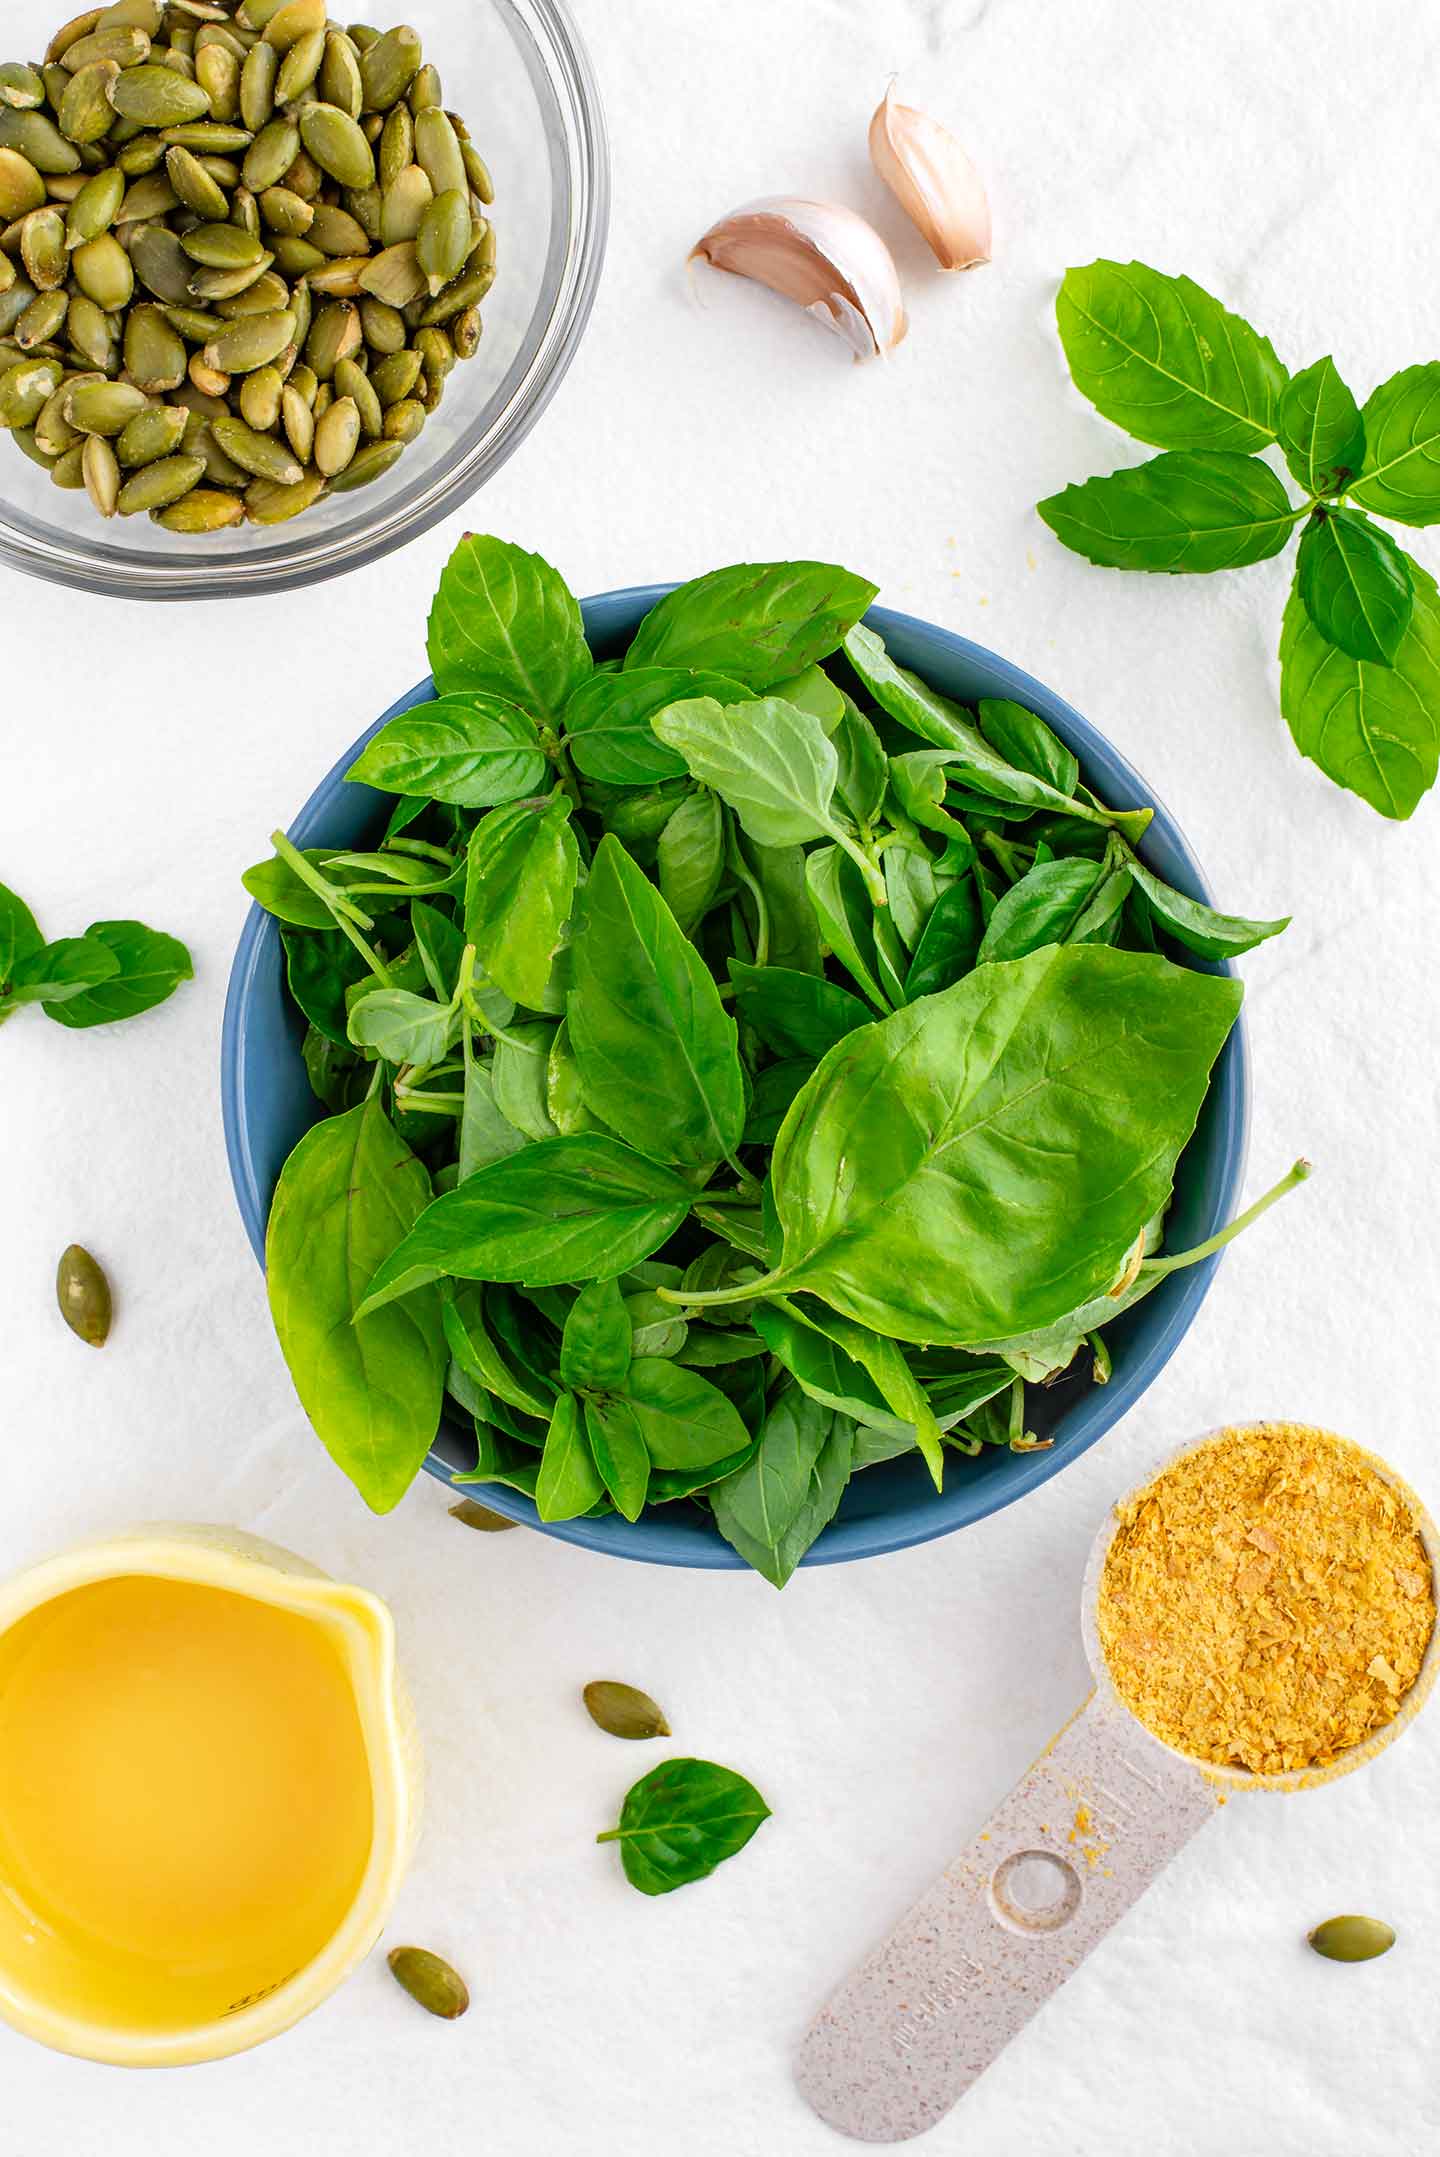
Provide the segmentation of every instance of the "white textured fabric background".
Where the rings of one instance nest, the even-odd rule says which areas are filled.
[[[1141,456],[1067,388],[1049,310],[1060,270],[1103,253],[1187,271],[1253,317],[1295,366],[1332,350],[1357,391],[1437,349],[1433,238],[1440,19],[1398,4],[986,0],[576,0],[609,101],[618,183],[610,265],[587,343],[548,416],[484,499],[400,556],[338,584],[245,607],[125,608],[11,578],[0,581],[0,869],[55,934],[132,912],[191,941],[198,980],[142,1022],[79,1035],[24,1014],[0,1043],[0,1568],[135,1518],[212,1518],[263,1531],[392,1602],[430,1753],[428,1830],[390,1935],[435,1945],[469,1973],[475,2008],[453,2028],[412,2011],[376,1959],[312,2021],[254,2056],[150,2079],[59,2060],[0,2029],[1,2146],[41,2157],[461,2157],[822,2157],[841,2146],[792,2092],[789,2051],[820,1997],[980,1821],[1085,1689],[1076,1605],[1085,1549],[1110,1499],[1173,1443],[1214,1423],[1268,1413],[1322,1421],[1378,1448],[1435,1499],[1433,1348],[1440,1277],[1433,1227],[1440,800],[1393,828],[1299,763],[1277,713],[1273,657],[1288,567],[1174,581],[1093,571],[1058,548],[1032,514],[1040,494]],[[820,554],[866,571],[889,601],[985,641],[1056,685],[1132,757],[1174,807],[1228,907],[1297,919],[1246,965],[1256,1086],[1249,1194],[1307,1151],[1319,1173],[1231,1255],[1183,1351],[1124,1426],[1040,1493],[975,1529],[892,1559],[802,1574],[781,1598],[757,1579],[629,1567],[530,1534],[466,1535],[428,1482],[388,1521],[371,1520],[311,1439],[290,1389],[228,1185],[216,1084],[221,1002],[245,903],[237,876],[359,729],[423,672],[423,618],[441,563],[466,524],[549,554],[581,593],[745,559]],[[926,2146],[995,2157],[1393,2157],[1433,2147],[1440,2114],[1433,2030],[1440,1952],[1439,1709],[1369,1770],[1313,1795],[1232,1803]],[[769,296],[713,279],[693,308],[681,268],[688,244],[733,201],[780,190],[836,194],[877,217],[906,275],[914,330],[891,366],[865,368]],[[777,1817],[716,1879],[656,1903],[634,1896],[594,1837],[648,1761],[591,1728],[576,1688],[600,1673],[640,1682],[667,1703],[680,1749],[751,1772]],[[867,115],[892,69],[967,141],[992,186],[995,265],[943,281],[866,168]],[[117,1285],[118,1324],[102,1356],[74,1342],[52,1307],[54,1258],[72,1237],[95,1249]],[[1368,1969],[1325,1965],[1302,1946],[1310,1923],[1353,1907],[1396,1921],[1401,1947]]]

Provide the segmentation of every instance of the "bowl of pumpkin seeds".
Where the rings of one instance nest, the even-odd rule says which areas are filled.
[[[603,260],[609,204],[608,156],[598,91],[563,0],[415,0],[413,21],[340,22],[321,0],[116,0],[58,21],[56,0],[10,0],[0,32],[0,559],[26,572],[109,595],[163,599],[236,596],[310,583],[377,559],[458,507],[515,450],[560,382],[587,323]]]

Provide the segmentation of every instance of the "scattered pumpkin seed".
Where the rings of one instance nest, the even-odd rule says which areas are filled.
[[[607,1733],[626,1740],[645,1740],[671,1736],[671,1726],[656,1702],[647,1694],[619,1681],[591,1681],[583,1690],[583,1702],[593,1721]]]
[[[1346,1914],[1334,1917],[1317,1926],[1308,1934],[1308,1944],[1319,1954],[1329,1959],[1344,1962],[1366,1961],[1384,1955],[1396,1942],[1395,1930],[1383,1921],[1363,1915]]]
[[[73,1243],[62,1254],[57,1268],[56,1291],[60,1313],[71,1330],[84,1342],[96,1348],[104,1345],[111,1329],[113,1310],[111,1289],[104,1271],[88,1250]]]
[[[466,1499],[449,1508],[450,1516],[470,1528],[485,1533],[505,1532],[519,1527],[520,1523],[472,1500]]]
[[[413,1947],[392,1949],[387,1958],[388,1965],[397,1982],[426,2012],[444,2019],[456,2019],[466,2012],[470,2004],[469,1992],[462,1978],[448,1963],[430,1951]]]

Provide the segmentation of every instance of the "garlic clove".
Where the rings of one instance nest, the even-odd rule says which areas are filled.
[[[991,261],[991,217],[985,189],[976,168],[954,137],[924,112],[895,103],[893,82],[870,125],[869,146],[873,165],[922,234],[943,270],[961,270]]]
[[[796,302],[849,344],[858,361],[886,354],[904,338],[908,326],[896,267],[884,240],[862,217],[840,205],[801,198],[775,197],[744,204],[711,227],[693,248],[690,260],[700,257],[718,269],[747,277]]]

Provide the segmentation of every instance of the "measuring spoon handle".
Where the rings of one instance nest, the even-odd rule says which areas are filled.
[[[1199,1770],[1159,1746],[1114,1699],[1094,1695],[1043,1753],[967,1848],[819,2012],[802,2042],[797,2069],[799,2087],[818,2115],[861,2142],[894,2143],[923,2133],[949,2110],[1215,1810],[1220,1794]]]

